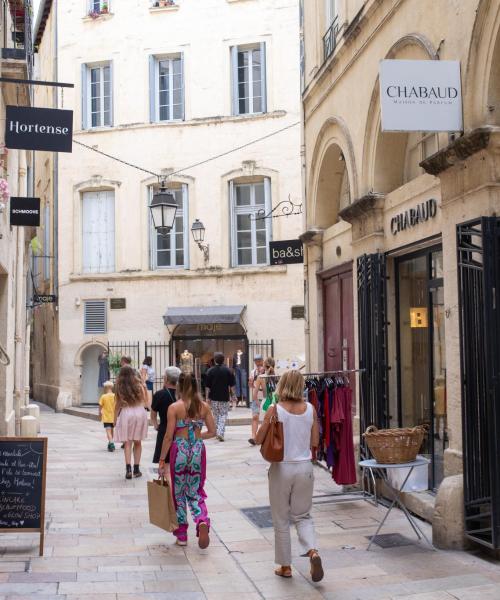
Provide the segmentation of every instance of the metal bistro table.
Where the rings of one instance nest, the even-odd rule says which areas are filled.
[[[390,513],[395,506],[401,508],[419,540],[423,537],[432,549],[433,547],[431,543],[416,521],[411,515],[401,500],[401,494],[415,467],[429,464],[429,460],[424,458],[418,458],[412,462],[397,464],[382,464],[373,459],[360,461],[359,464],[362,469],[376,470],[379,471],[384,481],[393,494],[393,500],[378,528],[374,536],[372,536],[368,545],[367,550],[368,551],[385,523]],[[387,473],[387,469],[410,468],[407,475],[399,489],[393,487],[390,482]]]

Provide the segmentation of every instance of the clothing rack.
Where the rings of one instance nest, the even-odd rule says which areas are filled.
[[[331,371],[317,372],[303,373],[299,370],[297,371],[302,374],[304,378],[311,377],[318,377],[331,375],[356,373],[365,371],[365,369],[349,369],[347,370],[341,370]],[[276,374],[274,375],[260,375],[257,377],[264,379],[269,378],[273,378],[277,379],[281,377],[281,374]]]

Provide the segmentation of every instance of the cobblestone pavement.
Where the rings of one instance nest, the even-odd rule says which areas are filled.
[[[317,468],[314,515],[325,566],[325,581],[315,585],[308,579],[307,559],[295,558],[293,580],[282,580],[273,575],[273,529],[255,527],[240,509],[268,506],[266,466],[257,449],[247,445],[248,427],[229,428],[226,443],[208,441],[208,505],[212,520],[211,545],[206,551],[199,550],[193,538],[186,549],[173,546],[173,537],[149,524],[147,511],[146,478],[125,481],[122,452],[118,449],[114,454],[107,453],[104,433],[99,423],[64,414],[54,414],[46,410],[42,414],[42,433],[49,437],[46,552],[43,558],[38,557],[37,536],[0,534],[0,600],[30,598],[38,600],[203,600],[258,600],[262,599],[317,600],[500,600],[500,564],[469,553],[433,551],[417,544],[385,549],[375,547],[368,553],[366,536],[371,535],[385,511],[364,502],[333,503],[328,495],[337,490],[327,472]],[[399,533],[413,541],[412,531],[401,512],[396,511],[389,519],[384,533]],[[154,431],[150,430],[150,439],[145,443],[144,468],[152,455]]]

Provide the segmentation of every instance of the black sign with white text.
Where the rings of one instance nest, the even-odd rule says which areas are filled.
[[[72,152],[73,115],[73,111],[67,110],[51,109],[27,107],[7,106],[6,111],[5,142],[6,147],[10,149],[43,150],[58,152]]]
[[[29,226],[38,227],[40,224],[40,199],[31,197],[10,197],[10,226]]]
[[[55,303],[57,300],[57,296],[52,294],[34,294],[33,299],[33,300],[35,304],[46,303]]]
[[[303,263],[303,243],[299,240],[289,240],[285,241],[276,241],[270,242],[270,265],[277,265]]]

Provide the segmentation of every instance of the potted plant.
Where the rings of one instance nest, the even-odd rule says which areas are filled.
[[[158,5],[160,7],[165,7],[167,4],[166,0],[159,0]]]
[[[101,11],[100,9],[101,14],[108,14],[109,10],[108,4],[107,2],[103,2],[101,6]]]

